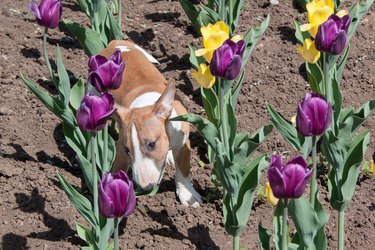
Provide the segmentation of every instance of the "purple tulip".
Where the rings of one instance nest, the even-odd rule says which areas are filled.
[[[127,217],[134,211],[136,203],[136,199],[132,181],[128,177],[124,171],[120,170],[119,172],[115,173],[106,173],[103,178],[99,186],[99,209],[101,214],[107,218],[123,217],[123,216]]]
[[[106,123],[111,117],[115,110],[113,107],[114,105],[114,97],[110,93],[106,92],[100,96],[95,95],[90,93],[85,95],[81,102],[79,109],[77,111],[76,118],[79,126],[81,130],[91,132],[95,132],[103,129]]]
[[[333,14],[328,19],[328,20],[319,26],[317,34],[315,38],[315,47],[320,51],[328,53],[335,55],[339,55],[345,47],[347,38],[347,33],[351,20],[349,15],[346,15],[341,18]]]
[[[229,39],[227,39],[223,44],[223,45],[214,51],[212,59],[210,63],[210,71],[212,75],[217,76],[223,78],[227,80],[232,80],[236,78],[240,72],[242,65],[242,57],[244,52],[245,46],[245,41],[241,40],[236,43]]]
[[[111,56],[108,60],[103,56],[99,55],[89,57],[89,75],[88,79],[91,84],[95,87],[98,92],[103,92],[109,89],[116,89],[120,87],[122,80],[123,73],[125,68],[125,63],[122,59],[121,52],[120,50],[116,50]]]
[[[313,172],[307,169],[307,165],[305,161],[302,156],[295,157],[288,161],[284,167],[281,156],[272,156],[268,173],[268,177],[271,188],[275,197],[281,199],[297,198],[301,197],[305,189],[307,183]]]
[[[62,14],[62,7],[61,0],[41,0],[40,4],[38,5],[34,0],[29,6],[30,10],[36,18],[38,24],[44,27],[54,29],[57,27]]]
[[[299,105],[297,111],[296,123],[297,129],[302,136],[318,136],[324,133],[331,123],[333,110],[329,102],[321,96],[317,94],[313,93],[308,93],[304,95],[304,99]]]

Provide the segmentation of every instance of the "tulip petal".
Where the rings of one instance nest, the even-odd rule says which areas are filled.
[[[125,212],[124,216],[127,217],[133,212],[136,206],[136,198],[134,190],[133,184],[130,180],[129,187],[129,193],[127,203],[127,208]]]
[[[101,214],[107,218],[114,218],[114,206],[113,201],[109,198],[104,190],[103,186],[101,183],[99,186],[99,190],[98,194],[99,198],[98,204],[99,202],[99,209]]]
[[[95,87],[96,90],[100,93],[101,93],[105,91],[105,88],[103,80],[99,74],[95,71],[92,71],[94,72],[89,73],[88,80],[91,85]]]
[[[329,52],[334,55],[338,55],[344,50],[346,43],[347,36],[345,30],[340,30],[337,35],[333,42],[332,41],[331,48],[330,46]]]
[[[300,180],[300,181],[295,187],[293,196],[297,198],[303,195],[306,185],[312,175],[313,171],[311,170],[306,173],[305,172],[305,177]]]
[[[240,72],[241,70],[242,64],[242,60],[241,56],[237,55],[236,55],[227,67],[226,72],[225,70],[224,78],[228,80],[232,80],[236,78]]]
[[[116,72],[111,80],[112,85],[111,83],[110,89],[117,89],[121,86],[123,75],[123,73],[125,69],[125,64],[123,61],[118,68]]]
[[[311,136],[312,134],[312,126],[310,118],[306,115],[300,104],[297,111],[296,124],[297,129],[300,134],[304,136]]]
[[[31,4],[30,2],[29,9],[37,19],[41,19],[41,15],[39,9],[39,8],[36,2],[33,1]]]
[[[297,164],[287,164],[284,168],[284,170],[282,174],[284,179],[285,185],[286,187],[285,196],[289,198],[299,198],[300,196],[295,196],[296,186],[305,178],[306,170],[301,165]],[[303,187],[302,192],[302,194],[304,189]]]
[[[293,164],[302,166],[305,169],[307,169],[307,164],[303,157],[301,156],[297,156],[289,160],[286,164],[286,165]]]
[[[94,71],[95,71],[102,65],[107,62],[107,58],[101,55],[94,55],[96,56],[91,56],[89,59],[89,72]]]
[[[281,199],[281,198],[285,198],[286,188],[286,184],[284,180],[283,176],[278,168],[274,167],[270,167],[268,171],[268,177],[273,193],[275,197]]]

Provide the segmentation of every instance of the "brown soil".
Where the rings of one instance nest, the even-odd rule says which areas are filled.
[[[85,223],[66,197],[56,178],[56,170],[60,171],[74,185],[80,186],[81,172],[63,136],[62,127],[58,119],[46,109],[26,87],[20,79],[21,74],[27,76],[51,93],[55,93],[47,73],[41,51],[41,29],[26,8],[30,0],[2,0],[0,19],[0,77],[1,83],[0,118],[0,240],[2,249],[78,249],[83,243],[75,234],[75,222]],[[142,197],[138,199],[137,209],[123,225],[127,228],[121,230],[121,244],[123,249],[231,249],[231,237],[224,232],[219,191],[210,182],[210,166],[200,167],[199,160],[206,162],[204,142],[197,132],[193,132],[191,136],[193,151],[191,162],[194,184],[207,201],[199,208],[185,208],[177,201],[172,169],[168,169],[160,191],[153,197]],[[304,15],[293,8],[290,1],[282,1],[277,5],[269,5],[267,0],[246,1],[239,33],[257,24],[270,12],[272,21],[265,35],[257,46],[247,67],[247,75],[239,100],[238,111],[239,129],[251,133],[264,124],[270,122],[265,107],[266,103],[271,103],[287,117],[292,117],[298,103],[308,89],[302,65],[303,61],[296,49],[292,19],[297,17],[304,20]],[[124,1],[125,17],[123,21],[126,36],[154,55],[161,63],[159,69],[168,78],[174,78],[178,84],[178,91],[185,101],[190,112],[200,114],[202,109],[199,91],[191,76],[187,45],[192,43],[199,47],[200,39],[193,31],[177,0],[143,1]],[[357,107],[365,101],[375,97],[374,77],[375,61],[374,43],[375,39],[375,5],[362,21],[352,42],[351,52],[342,83],[344,104]],[[375,180],[360,175],[353,201],[346,212],[346,249],[371,249],[375,244],[373,233],[375,229]],[[87,78],[87,59],[79,45],[64,29],[49,30],[48,51],[54,61],[56,44],[62,48],[64,62],[73,81],[80,77]],[[256,198],[250,220],[241,238],[241,245],[250,249],[258,248],[257,226],[260,221],[270,229],[272,225],[272,207]],[[290,155],[291,149],[277,132],[273,132],[260,151],[271,153],[275,152]],[[65,0],[63,4],[63,18],[87,22],[74,0]],[[330,249],[337,248],[336,226],[336,213],[332,212],[326,231],[328,235]],[[364,125],[375,134],[375,117],[373,114]],[[369,160],[375,148],[375,140],[373,136],[366,156]],[[328,210],[327,190],[323,191],[322,200]],[[324,172],[320,178],[324,180]]]

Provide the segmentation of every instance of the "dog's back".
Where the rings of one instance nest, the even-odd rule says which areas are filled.
[[[114,40],[109,44],[107,48],[99,53],[107,58],[111,56],[116,50],[120,50],[126,53],[122,53],[122,58],[125,63],[125,69],[122,83],[119,89],[110,92],[115,96],[116,103],[125,107],[129,107],[131,102],[142,93],[151,92],[155,91],[156,92],[162,93],[166,86],[166,81],[162,74],[159,71],[142,52],[139,47],[130,42]]]

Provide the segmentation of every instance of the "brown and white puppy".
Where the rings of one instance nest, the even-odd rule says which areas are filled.
[[[193,188],[190,177],[190,156],[189,127],[188,123],[176,121],[169,121],[169,118],[188,113],[179,100],[175,99],[175,83],[166,84],[164,77],[150,61],[151,56],[147,55],[141,48],[128,41],[112,41],[100,54],[108,58],[117,50],[122,50],[122,57],[126,64],[120,88],[112,92],[115,98],[120,133],[116,146],[117,153],[112,171],[132,169],[134,181],[144,190],[151,190],[158,181],[166,162],[176,168],[175,182],[177,195],[183,205],[197,206],[202,203],[201,197]]]

